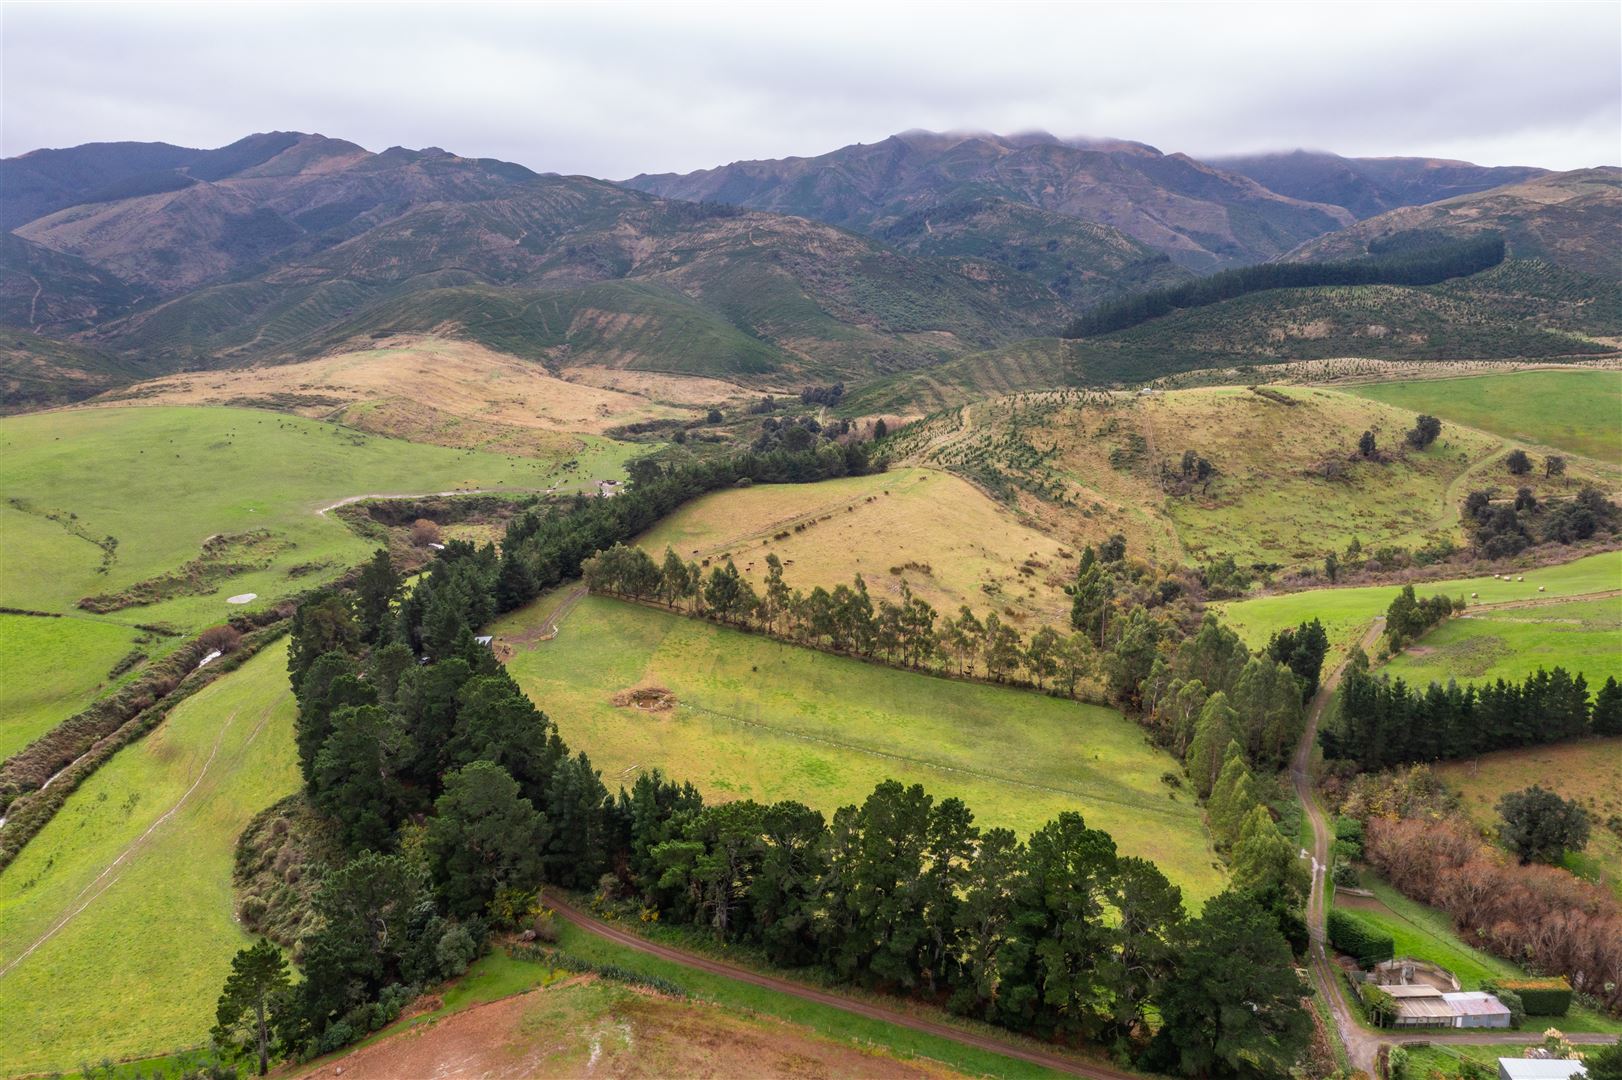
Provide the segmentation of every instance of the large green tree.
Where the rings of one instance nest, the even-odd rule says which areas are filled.
[[[1151,1066],[1201,1077],[1286,1077],[1306,1044],[1311,1024],[1301,1002],[1308,989],[1296,970],[1291,950],[1271,915],[1242,893],[1227,892],[1207,902],[1201,917],[1189,923],[1180,938],[1181,953],[1174,970],[1162,985],[1157,1001],[1163,1022],[1151,1053]]]
[[[530,890],[540,885],[542,874],[541,849],[547,835],[547,822],[521,794],[517,783],[499,764],[480,759],[448,775],[428,826],[424,845],[434,883],[451,913],[464,917],[482,913],[500,888]]]
[[[1558,863],[1566,851],[1580,851],[1587,845],[1590,829],[1587,814],[1579,804],[1564,799],[1555,793],[1536,785],[1522,791],[1508,793],[1499,799],[1497,808],[1502,820],[1499,831],[1503,843],[1525,864],[1532,862]]]
[[[231,970],[217,1003],[214,1035],[220,1042],[253,1047],[258,1059],[258,1072],[262,1077],[268,1071],[271,1033],[277,1022],[276,1011],[285,1007],[285,998],[289,985],[288,967],[280,949],[267,939],[262,938],[254,945],[238,951],[232,960]]]

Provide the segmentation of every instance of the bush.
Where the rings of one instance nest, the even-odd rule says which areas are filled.
[[[1545,978],[1502,979],[1483,984],[1484,989],[1499,996],[1503,1001],[1503,994],[1508,993],[1518,996],[1524,1005],[1525,1015],[1558,1017],[1567,1015],[1573,996],[1573,990],[1569,982],[1563,977]]]
[[[479,953],[479,945],[468,928],[460,924],[454,924],[444,932],[436,946],[436,958],[443,977],[449,978],[463,975]]]
[[[1350,862],[1342,860],[1335,863],[1333,874],[1333,882],[1335,886],[1345,888],[1357,887],[1358,883],[1358,877],[1357,872]]]
[[[1357,996],[1369,1020],[1378,1026],[1387,1026],[1395,1016],[1397,1009],[1395,997],[1372,982],[1364,982],[1357,985]]]
[[[1367,967],[1394,958],[1394,941],[1390,935],[1373,927],[1350,913],[1340,909],[1333,909],[1328,914],[1327,925],[1329,941],[1337,951],[1355,958],[1361,966]]]
[[[1512,1027],[1518,1028],[1522,1026],[1526,1018],[1525,1006],[1522,997],[1514,991],[1499,988],[1495,993],[1496,998],[1510,1011],[1510,1022]]]
[[[1408,1051],[1399,1045],[1389,1048],[1387,1060],[1387,1077],[1391,1080],[1407,1080],[1408,1072]]]

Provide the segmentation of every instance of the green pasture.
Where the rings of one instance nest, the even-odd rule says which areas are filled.
[[[1331,666],[1353,643],[1374,618],[1385,613],[1400,586],[1365,586],[1361,587],[1334,587],[1267,596],[1212,605],[1251,648],[1263,647],[1275,631],[1317,618],[1323,622],[1331,642]],[[1611,551],[1588,556],[1569,563],[1516,572],[1525,581],[1506,581],[1491,576],[1415,583],[1416,594],[1422,597],[1440,593],[1466,597],[1473,605],[1598,593],[1622,588],[1622,551]]]
[[[1571,370],[1528,371],[1445,379],[1377,383],[1347,388],[1360,396],[1430,414],[1521,441],[1546,445],[1614,464],[1622,464],[1622,371]]]
[[[221,407],[133,407],[14,416],[0,420],[0,498],[10,556],[0,570],[0,604],[64,612],[86,595],[114,592],[177,568],[197,557],[209,536],[267,530],[278,547],[267,567],[238,573],[205,592],[118,611],[119,622],[165,622],[191,629],[219,622],[238,609],[223,602],[236,593],[258,593],[251,610],[330,578],[366,557],[370,545],[321,508],[346,497],[369,494],[416,494],[470,488],[523,491],[618,475],[630,447],[591,437],[572,470],[564,462],[463,451],[368,435],[337,425],[269,412]],[[103,574],[101,539],[116,537],[116,558]]]
[[[589,754],[611,791],[653,768],[694,783],[711,799],[800,800],[826,813],[863,799],[885,778],[922,784],[937,797],[958,796],[974,811],[981,827],[1004,826],[1026,835],[1065,809],[1080,811],[1091,825],[1110,831],[1123,852],[1150,858],[1183,888],[1194,908],[1223,885],[1192,794],[1161,779],[1181,771],[1171,757],[1151,747],[1140,728],[1110,710],[1029,692],[915,674],[809,650],[643,607],[592,597],[570,612],[554,640],[521,647],[507,666],[532,699],[555,720],[565,741]],[[652,685],[667,687],[681,703],[672,713],[654,714],[611,704],[620,690]],[[553,600],[546,598],[500,621],[493,632],[510,640],[533,628],[549,613]]]
[[[213,1020],[214,1001],[234,952],[250,940],[234,921],[231,875],[236,837],[252,815],[298,787],[293,731],[294,703],[287,681],[285,644],[278,643],[176,707],[156,731],[122,751],[89,778],[0,878],[0,1030],[0,1075],[68,1069],[85,1062],[160,1054],[204,1042]]]
[[[1585,675],[1591,689],[1597,689],[1607,676],[1622,676],[1622,596],[1522,608],[1488,609],[1449,620],[1425,634],[1418,643],[1389,661],[1381,670],[1416,684],[1487,681],[1500,678],[1518,681],[1540,668],[1551,670],[1557,666]]]
[[[0,760],[10,756],[69,716],[88,706],[100,690],[111,684],[110,670],[135,647],[134,642],[144,632],[112,622],[81,618],[49,618],[0,614],[0,731]]]

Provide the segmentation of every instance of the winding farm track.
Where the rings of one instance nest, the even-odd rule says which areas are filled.
[[[1031,1063],[1063,1074],[1104,1080],[1138,1080],[1133,1074],[981,1035],[877,1005],[809,987],[790,980],[773,977],[684,950],[648,940],[585,913],[549,890],[545,900],[561,918],[580,928],[622,946],[705,973],[728,978],[863,1017],[946,1039],[958,1044]]]

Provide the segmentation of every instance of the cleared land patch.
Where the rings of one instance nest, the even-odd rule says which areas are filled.
[[[385,439],[309,419],[235,408],[125,408],[76,410],[0,419],[0,487],[6,498],[4,524],[20,523],[21,554],[12,551],[0,571],[0,604],[67,612],[84,596],[114,594],[173,575],[192,583],[187,565],[205,557],[212,536],[263,535],[259,550],[276,549],[267,559],[248,560],[240,571],[212,577],[195,591],[119,612],[128,622],[168,622],[184,628],[215,624],[234,611],[224,600],[240,593],[256,593],[255,609],[330,578],[368,555],[373,546],[318,509],[346,496],[474,489],[525,491],[586,484],[590,478],[618,476],[629,447],[589,436],[587,449],[562,460],[496,456]]]
[[[598,1075],[611,1077],[849,1075],[879,1078],[947,1077],[961,1075],[928,1061],[908,1062],[831,1040],[809,1030],[767,1017],[738,1015],[714,1004],[639,991],[592,976],[580,976],[528,993],[477,1006],[383,1040],[303,1076],[390,1080],[400,1076],[471,1077]]]
[[[69,716],[89,705],[100,690],[115,680],[114,669],[137,649],[136,640],[143,632],[114,623],[80,618],[48,618],[0,614],[0,683],[0,760],[10,756]]]
[[[228,972],[231,955],[250,940],[234,921],[231,875],[236,838],[251,815],[298,787],[292,728],[295,706],[286,679],[286,645],[278,643],[177,707],[155,732],[118,754],[88,780],[0,878],[0,1016],[0,1063],[6,1073],[71,1069],[84,1060],[155,1054],[203,1042],[213,1021],[213,990]]]
[[[923,785],[938,797],[961,796],[983,827],[1006,826],[1026,835],[1063,810],[1075,810],[1114,836],[1122,851],[1153,859],[1195,905],[1221,889],[1222,881],[1192,797],[1161,779],[1178,771],[1174,760],[1151,747],[1140,729],[1113,711],[1027,692],[918,675],[807,650],[639,606],[589,596],[570,613],[555,639],[518,650],[508,661],[509,670],[537,704],[551,715],[567,743],[588,753],[611,790],[654,768],[696,784],[709,798],[797,799],[825,812],[863,799],[886,777]],[[613,705],[616,693],[645,685],[667,688],[680,703],[668,713],[646,713]],[[520,638],[549,616],[556,593],[497,623],[498,640]]]
[[[898,596],[901,582],[944,614],[954,615],[963,603],[982,614],[993,609],[1002,617],[1067,625],[1070,600],[1061,590],[1074,577],[1075,559],[1058,541],[1030,527],[961,478],[938,470],[902,468],[879,474],[804,485],[765,485],[715,492],[685,505],[637,541],[657,560],[668,544],[682,559],[721,561],[730,554],[738,568],[759,587],[766,574],[766,555],[774,553],[784,562],[784,577],[790,586],[808,592],[816,585],[831,589],[861,573],[874,596]]]
[[[1540,370],[1444,379],[1373,383],[1350,389],[1359,396],[1434,415],[1509,438],[1563,449],[1612,464],[1622,463],[1622,371],[1568,370]]]
[[[649,387],[627,378],[622,389],[557,378],[541,364],[466,341],[429,337],[392,340],[379,347],[289,364],[172,375],[119,389],[90,404],[215,405],[255,405],[323,419],[341,410],[347,421],[370,431],[449,446],[480,448],[499,437],[521,447],[528,440],[539,449],[547,447],[546,433],[573,432],[600,433],[621,423],[695,416],[694,408],[679,404],[676,392],[655,396]],[[717,380],[703,379],[704,402],[723,399],[737,389]],[[664,376],[661,385],[680,383],[677,377]]]
[[[1486,610],[1447,621],[1424,635],[1418,646],[1392,658],[1382,670],[1418,685],[1455,679],[1461,683],[1499,679],[1518,681],[1540,668],[1551,670],[1557,666],[1586,677],[1592,693],[1609,676],[1622,676],[1622,599],[1622,595],[1602,599]]]
[[[1443,763],[1433,767],[1444,783],[1462,797],[1464,810],[1484,829],[1498,825],[1496,805],[1501,796],[1536,784],[1582,804],[1590,817],[1591,835],[1585,851],[1567,854],[1565,866],[1582,876],[1606,883],[1622,897],[1622,834],[1607,825],[1608,820],[1622,821],[1622,738],[1588,740],[1491,754],[1465,761]]]

